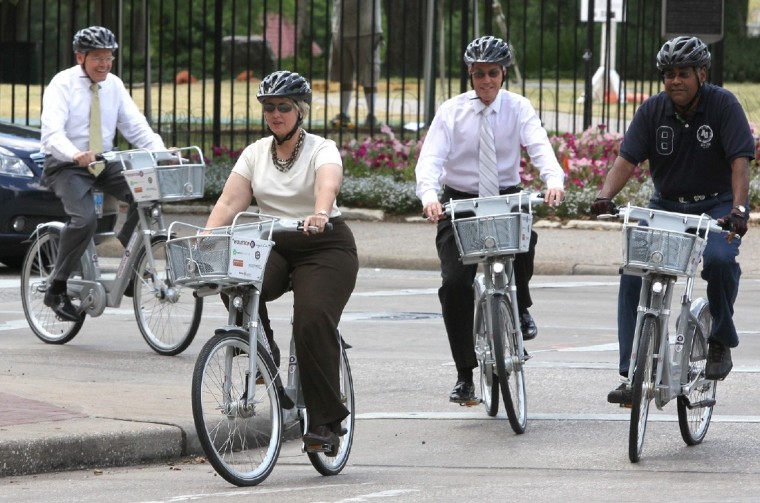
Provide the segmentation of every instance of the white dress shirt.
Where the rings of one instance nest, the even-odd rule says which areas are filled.
[[[63,161],[72,161],[76,153],[89,150],[89,117],[92,98],[92,93],[89,87],[92,82],[79,65],[62,71],[55,75],[43,93],[43,107],[41,117],[41,139],[43,152]],[[104,151],[112,150],[117,129],[129,143],[139,148],[154,150],[166,149],[160,136],[153,131],[127,91],[122,80],[110,73],[105,80],[99,83],[99,93],[101,116],[101,125]]]
[[[486,106],[476,95],[475,91],[470,91],[449,99],[440,106],[425,137],[415,170],[417,182],[416,194],[421,200],[423,206],[438,199],[440,189],[443,184],[463,193],[478,194],[480,113]],[[548,188],[563,188],[565,175],[559,164],[546,132],[528,99],[502,89],[490,106],[496,112],[489,115],[495,139],[500,188],[512,187],[521,184],[520,173],[521,148],[525,147],[533,164],[539,169],[540,176]]]

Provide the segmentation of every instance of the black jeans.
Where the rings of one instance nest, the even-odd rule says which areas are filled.
[[[442,314],[448,337],[452,355],[459,377],[468,377],[477,365],[474,349],[473,333],[474,315],[474,290],[473,286],[478,264],[466,265],[462,264],[455,239],[453,227],[449,218],[438,222],[436,245],[441,265],[442,284],[438,292],[442,308]],[[529,252],[516,255],[514,262],[515,281],[517,290],[518,310],[521,314],[533,305],[529,289],[529,282],[533,275],[535,251],[538,235],[532,231]],[[477,195],[468,194],[445,187],[442,197],[443,202],[453,199],[465,199],[477,197]],[[520,191],[519,186],[502,190],[502,194],[515,193]]]

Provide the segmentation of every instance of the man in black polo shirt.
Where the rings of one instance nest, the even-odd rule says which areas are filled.
[[[743,235],[747,232],[749,175],[749,162],[754,158],[755,144],[745,113],[734,95],[722,88],[705,82],[711,56],[705,43],[696,37],[676,37],[663,45],[657,56],[657,67],[663,77],[664,91],[648,99],[638,110],[625,135],[620,151],[591,210],[594,215],[610,212],[613,197],[624,187],[636,165],[648,160],[655,191],[650,200],[649,208],[692,214],[707,214],[726,223],[732,232],[726,240],[716,236],[709,240],[703,256],[702,278],[707,281],[707,295],[713,322],[705,374],[708,379],[724,379],[732,368],[730,349],[736,347],[739,342],[732,316],[742,270],[736,260],[740,242],[733,234]],[[618,300],[618,333],[620,353],[619,372],[622,377],[620,386],[608,394],[609,403],[631,404],[631,392],[627,379],[634,335],[641,277],[622,275]]]

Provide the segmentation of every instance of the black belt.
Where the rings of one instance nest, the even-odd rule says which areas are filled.
[[[721,193],[716,193],[700,195],[674,195],[659,193],[660,197],[665,200],[682,203],[683,204],[693,203],[715,198]]]
[[[479,194],[472,194],[457,190],[449,186],[445,185],[443,187],[443,195],[442,200],[446,201],[450,199],[470,199],[477,198]],[[517,193],[523,190],[521,186],[517,185],[499,189],[499,195],[504,195]]]

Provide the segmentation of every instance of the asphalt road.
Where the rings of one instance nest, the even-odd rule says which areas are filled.
[[[713,422],[704,444],[688,448],[679,437],[675,403],[667,404],[662,411],[652,410],[642,461],[634,466],[627,459],[628,411],[605,403],[606,392],[616,385],[615,312],[617,277],[613,275],[538,275],[533,279],[534,315],[539,325],[539,337],[527,345],[534,357],[526,370],[529,422],[525,435],[512,433],[502,407],[496,418],[487,417],[482,407],[466,408],[447,403],[447,394],[455,379],[437,303],[438,274],[434,271],[363,268],[340,326],[353,348],[349,351],[357,399],[356,436],[349,464],[341,476],[326,478],[317,474],[294,441],[287,444],[271,476],[256,488],[234,488],[196,457],[172,457],[173,461],[121,468],[108,467],[112,457],[139,443],[123,444],[118,432],[131,429],[138,431],[156,448],[170,434],[178,444],[193,433],[189,397],[191,368],[203,342],[225,316],[219,302],[208,302],[199,337],[184,354],[169,359],[152,353],[139,336],[129,306],[107,311],[103,318],[87,320],[81,334],[65,346],[43,345],[26,330],[11,273],[0,280],[2,350],[0,354],[0,393],[55,406],[76,417],[57,419],[29,416],[29,424],[0,425],[0,441],[27,435],[55,439],[59,434],[81,449],[104,447],[103,463],[84,470],[0,478],[0,501],[60,502],[237,501],[349,501],[452,502],[508,499],[518,501],[755,501],[760,490],[760,392],[755,384],[760,372],[760,314],[754,304],[760,290],[760,277],[745,277],[735,313],[743,345],[734,353],[735,369],[720,386]],[[271,308],[277,340],[286,338],[290,309],[289,298]],[[110,436],[90,439],[103,427]],[[82,430],[69,429],[76,422]]]

